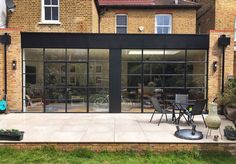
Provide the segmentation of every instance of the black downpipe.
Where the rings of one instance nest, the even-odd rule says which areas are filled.
[[[5,79],[4,88],[4,97],[5,95],[4,99],[6,100],[7,96],[6,98],[7,94],[7,82],[8,84],[7,77],[7,46],[5,42],[4,44],[4,81]]]
[[[222,75],[221,88],[221,94],[223,97],[224,89],[224,76],[225,72],[224,74],[225,70],[225,46],[223,46],[222,51]]]
[[[221,95],[223,98],[224,94],[224,83],[225,79],[224,81],[225,67],[225,48],[227,47],[223,46],[222,49],[222,72],[221,77],[222,75],[221,80]],[[224,105],[222,102],[221,107],[221,109],[220,114],[223,115],[224,111],[223,113],[224,109]]]
[[[4,87],[4,99],[6,99],[7,91],[7,46],[11,44],[11,38],[9,34],[5,33],[5,34],[0,36],[0,43],[4,45],[4,82],[5,80]]]

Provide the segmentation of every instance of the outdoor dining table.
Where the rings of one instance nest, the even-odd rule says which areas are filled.
[[[189,112],[189,109],[187,109],[195,104],[192,102],[184,103],[180,103],[172,102],[172,107],[173,105],[172,112],[172,121],[175,123],[179,123],[180,120],[182,116],[184,117],[188,124],[189,124],[189,117],[187,120],[186,117],[182,114]],[[176,119],[176,114],[177,110],[179,113],[179,115]]]

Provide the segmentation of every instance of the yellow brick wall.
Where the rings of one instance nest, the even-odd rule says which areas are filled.
[[[16,11],[9,15],[9,28],[18,28],[23,31],[44,32],[79,32],[83,33],[93,32],[97,32],[98,21],[96,22],[97,19],[96,8],[94,4],[94,0],[60,0],[60,20],[61,24],[56,25],[40,24],[41,20],[41,0],[13,0],[16,5]]]
[[[226,48],[225,57],[225,82],[227,81],[227,77],[233,75],[233,68],[234,56],[234,52],[233,31],[227,31],[229,32],[223,31],[213,31],[213,29],[210,33],[209,55],[209,67],[208,88],[208,94],[209,102],[212,102],[215,97],[220,90],[221,84],[221,70],[222,66],[221,62],[222,58],[222,49],[218,47],[218,39],[222,34],[226,34],[226,35],[231,37],[231,45]],[[212,68],[214,60],[218,62],[218,67],[216,72],[213,72]]]
[[[7,96],[8,104],[9,109],[13,111],[17,111],[21,112],[22,106],[22,69],[21,46],[20,31],[16,30],[12,30],[8,29],[9,30],[4,30],[0,29],[0,35],[2,35],[5,33],[9,33],[12,39],[11,40],[11,45],[7,47],[7,78],[8,84],[7,86],[8,92]],[[0,45],[0,94],[3,94],[4,86],[4,49],[3,45]],[[12,61],[16,59],[17,65],[17,69],[15,70],[12,69]]]
[[[234,23],[236,16],[236,1],[234,0],[216,0],[216,16],[215,29],[220,30],[234,30],[234,26],[235,22]]]
[[[101,33],[115,33],[115,15],[118,14],[127,14],[128,16],[128,33],[140,33],[138,29],[140,26],[144,26],[144,31],[141,33],[155,33],[155,15],[158,14],[172,14],[173,19],[172,22],[173,22],[172,33],[177,34],[185,33],[186,34],[195,34],[196,32],[196,11],[191,9],[187,10],[180,10],[182,9],[176,10],[173,9],[169,10],[158,10],[132,9],[122,10],[114,9],[110,9],[104,13],[105,14],[101,16],[100,29],[101,27]]]

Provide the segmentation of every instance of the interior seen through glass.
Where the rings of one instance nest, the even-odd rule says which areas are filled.
[[[23,102],[24,112],[109,112],[109,88],[109,71],[109,49],[50,49],[28,48],[24,49],[23,64]],[[174,100],[176,93],[184,93],[189,95],[189,99],[193,101],[198,99],[202,99],[206,98],[206,67],[207,63],[205,50],[179,50],[139,49],[123,49],[121,53],[121,112],[153,112],[153,107],[149,97],[155,96],[162,101]]]

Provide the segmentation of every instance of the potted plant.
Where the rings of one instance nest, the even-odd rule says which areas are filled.
[[[24,133],[25,132],[21,131],[14,129],[9,130],[9,129],[6,130],[0,129],[0,140],[8,140],[15,141],[19,141],[23,139],[23,135]]]
[[[225,106],[223,111],[226,118],[234,122],[236,119],[236,79],[231,79],[226,83],[225,88],[225,90],[222,96],[220,93],[218,96],[219,97],[218,102],[218,104]]]
[[[230,140],[236,140],[236,129],[231,126],[226,126],[224,130],[224,133],[227,139]]]

